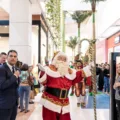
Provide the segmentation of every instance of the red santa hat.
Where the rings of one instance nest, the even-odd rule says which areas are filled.
[[[54,58],[53,56],[52,63],[50,64],[55,65],[56,61],[59,56],[63,56],[66,57],[66,63],[68,63],[68,59],[67,55],[63,52],[57,51],[59,52],[54,53]]]

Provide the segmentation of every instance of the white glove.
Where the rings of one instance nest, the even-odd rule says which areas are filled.
[[[92,76],[91,75],[90,67],[88,66],[87,66],[83,68],[83,70],[85,74],[86,77]]]
[[[90,64],[89,62],[89,66],[91,67],[95,67],[94,62],[93,60]]]
[[[44,71],[45,71],[44,67],[39,63],[37,65],[39,69],[39,70]]]

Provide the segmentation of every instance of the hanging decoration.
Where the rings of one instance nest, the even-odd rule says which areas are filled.
[[[47,21],[50,27],[51,27],[51,31],[53,32],[53,41],[54,43],[57,47],[59,49],[61,45],[61,39],[60,26],[61,20],[60,22],[61,18],[60,20],[61,16],[61,13],[60,15],[61,9],[61,0],[49,0],[45,3],[46,9],[46,15]]]

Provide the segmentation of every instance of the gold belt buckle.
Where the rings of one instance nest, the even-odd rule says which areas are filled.
[[[62,99],[66,99],[67,97],[67,89],[61,89],[60,93],[60,97],[58,98]],[[66,97],[62,98],[62,92],[65,91],[65,96]]]

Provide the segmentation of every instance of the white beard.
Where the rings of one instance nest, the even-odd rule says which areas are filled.
[[[59,72],[62,77],[66,75],[67,73],[68,75],[68,69],[69,67],[67,63],[62,61],[56,60],[55,67],[56,67],[58,72]]]

